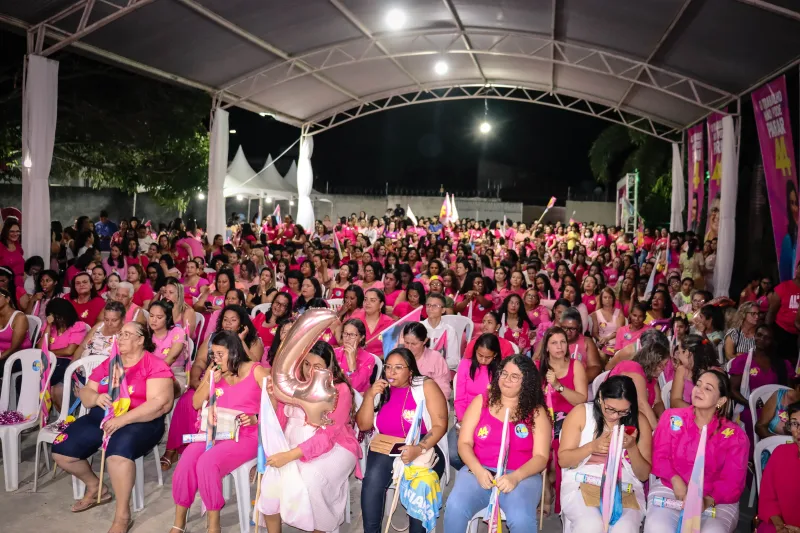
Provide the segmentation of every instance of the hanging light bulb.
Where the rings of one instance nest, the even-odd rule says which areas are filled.
[[[492,126],[488,119],[488,99],[485,99],[484,102],[485,106],[484,107],[484,120],[480,123],[479,128],[480,133],[486,135],[491,132]]]
[[[484,121],[480,124],[479,129],[479,131],[483,134],[489,134],[492,128],[491,123]]]
[[[205,197],[204,193],[200,192],[197,196],[198,199],[201,200],[205,199]]]

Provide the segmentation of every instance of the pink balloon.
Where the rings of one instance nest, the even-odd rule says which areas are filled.
[[[338,393],[334,385],[331,371],[315,369],[309,381],[303,381],[297,376],[302,376],[301,365],[306,356],[325,330],[339,322],[336,313],[328,309],[308,309],[294,324],[285,339],[280,345],[275,357],[271,372],[275,398],[280,402],[301,407],[306,412],[306,423],[319,427],[334,423],[327,415],[335,409]]]

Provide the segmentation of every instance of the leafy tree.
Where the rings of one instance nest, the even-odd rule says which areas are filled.
[[[623,175],[638,170],[640,178],[639,187],[639,210],[648,226],[669,222],[670,215],[671,179],[671,147],[669,143],[638,131],[621,125],[611,125],[602,132],[594,142],[589,151],[590,166],[597,181],[602,184],[612,184]]]
[[[58,113],[51,181],[56,182],[78,177],[88,178],[92,186],[118,188],[131,194],[143,190],[152,193],[154,198],[165,207],[185,208],[191,193],[206,188],[208,156],[207,121],[210,104],[208,97],[202,93],[173,86],[69,53],[62,53],[57,58],[59,62],[59,88]],[[0,180],[7,181],[20,176],[22,84],[22,48],[16,62],[0,68]]]

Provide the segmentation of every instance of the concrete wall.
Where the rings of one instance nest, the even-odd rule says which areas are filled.
[[[575,212],[574,219],[582,221],[593,221],[597,223],[608,225],[616,225],[616,205],[612,202],[575,201],[567,200],[564,216],[561,220],[566,223],[573,216],[572,213]]]
[[[523,211],[523,221],[529,226],[540,218],[545,209],[545,206],[537,206],[525,205]],[[542,220],[542,222],[551,224],[561,221],[565,221],[566,208],[559,206],[555,206],[550,210],[549,210]]]

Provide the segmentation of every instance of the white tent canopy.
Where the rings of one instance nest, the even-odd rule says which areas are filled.
[[[284,177],[287,186],[289,186],[296,195],[298,190],[297,181],[297,165],[296,161],[293,161],[289,169]],[[320,192],[312,188],[310,196],[312,200],[332,203],[330,199],[326,197]]]
[[[267,161],[265,166],[260,172],[256,173],[249,164],[241,146],[240,146],[229,167],[225,178],[224,191],[225,197],[237,196],[241,195],[249,198],[272,197],[278,199],[287,200],[291,199],[293,193],[284,187],[279,174],[272,164],[271,155]]]

